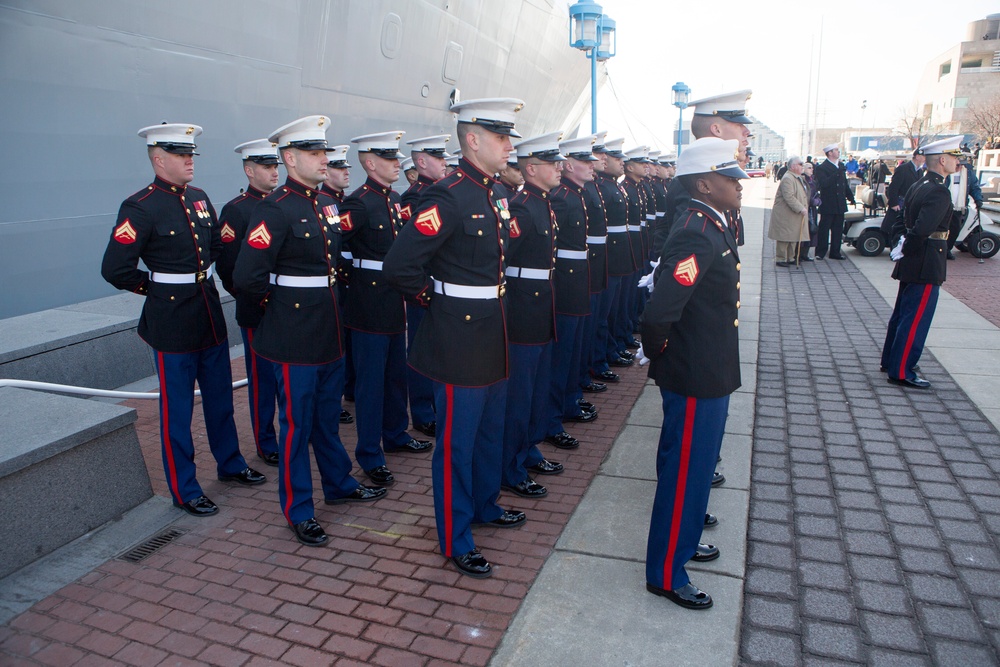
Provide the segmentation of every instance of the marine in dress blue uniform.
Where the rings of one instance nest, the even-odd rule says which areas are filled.
[[[588,156],[592,158],[595,178],[585,183],[583,196],[587,214],[587,236],[590,302],[590,313],[585,320],[577,384],[580,392],[597,393],[607,390],[607,385],[591,378],[596,368],[606,369],[604,349],[597,356],[595,343],[602,321],[606,332],[607,315],[611,305],[608,291],[607,248],[607,223],[602,199],[596,183],[596,171],[606,160],[603,143],[607,132],[600,132],[590,136],[592,143],[589,147],[584,143],[578,146],[581,150],[575,153],[581,157]],[[593,404],[582,400],[582,393],[577,393],[579,403],[585,410]],[[575,146],[568,144],[561,147],[568,151],[577,150]],[[602,347],[607,343],[604,339]]]
[[[388,284],[382,273],[383,260],[402,225],[400,195],[391,188],[399,177],[399,159],[398,142],[404,132],[392,131],[353,138],[351,142],[357,144],[359,160],[368,177],[364,184],[344,200],[339,212],[344,245],[352,255],[352,282],[347,299],[345,325],[351,332],[356,379],[355,394],[358,438],[355,457],[365,474],[376,484],[387,486],[394,483],[394,477],[388,467],[385,452],[422,452],[431,449],[431,442],[414,440],[407,432],[408,422],[406,410],[406,320],[403,297]]]
[[[284,185],[256,206],[234,273],[236,288],[257,300],[265,309],[253,343],[255,352],[274,363],[279,390],[279,501],[284,515],[297,540],[308,546],[321,546],[328,538],[315,517],[309,449],[311,443],[319,471],[326,504],[374,500],[386,494],[386,489],[361,486],[351,475],[352,464],[339,437],[340,401],[343,389],[343,355],[340,316],[335,288],[337,259],[341,248],[340,220],[334,199],[318,189],[326,177],[327,163],[325,134],[330,121],[327,116],[308,116],[277,129],[268,139],[277,144],[289,175]]]
[[[508,366],[504,276],[511,218],[506,197],[493,175],[504,166],[511,149],[515,114],[524,103],[504,97],[456,103],[451,109],[458,114],[458,134],[463,154],[457,170],[426,190],[417,213],[403,229],[384,260],[385,277],[406,296],[428,306],[428,311],[416,334],[409,360],[412,367],[435,381],[437,440],[432,466],[436,521],[441,551],[464,574],[475,577],[490,577],[493,567],[476,549],[472,534],[473,523],[487,523],[501,527],[515,527],[526,521],[523,513],[504,510],[496,503],[500,489],[503,425],[506,402]]]
[[[738,208],[741,188],[738,179],[747,177],[737,162],[738,141],[707,138],[694,141],[678,159],[678,173],[693,196],[686,215],[676,221],[656,275],[655,287],[642,318],[641,330],[645,355],[651,359],[649,375],[661,389],[664,418],[657,454],[657,485],[648,537],[646,568],[647,590],[688,608],[705,609],[712,605],[712,597],[692,584],[684,567],[688,560],[710,561],[720,554],[716,547],[699,544],[711,485],[712,473],[724,433],[730,394],[740,386],[738,323],[740,266],[737,243],[725,220],[724,210]]]
[[[595,158],[592,153],[595,137],[591,135],[560,144],[560,151],[568,151],[560,185],[552,193],[551,204],[559,230],[556,240],[556,257],[554,273],[554,286],[557,336],[553,354],[550,396],[550,419],[547,436],[553,436],[563,431],[562,421],[589,422],[597,418],[596,408],[584,409],[578,404],[582,393],[579,382],[583,354],[586,319],[590,314],[590,286],[588,242],[588,217],[584,191],[585,184],[593,180]]]
[[[277,390],[274,368],[270,362],[255,353],[252,346],[254,332],[260,320],[261,312],[258,304],[242,296],[233,284],[232,275],[240,249],[244,243],[249,219],[256,204],[273,191],[278,183],[278,159],[276,146],[264,138],[241,144],[233,150],[242,157],[244,171],[249,182],[246,190],[224,206],[220,214],[222,250],[215,264],[224,287],[237,300],[236,317],[244,344],[244,358],[248,382],[247,388],[251,425],[258,456],[269,465],[276,466],[278,462],[277,442],[274,424]]]
[[[562,465],[545,459],[535,445],[544,437],[549,417],[549,394],[555,326],[555,317],[552,275],[554,263],[556,230],[555,217],[550,204],[550,191],[559,185],[563,158],[558,143],[563,133],[557,131],[523,141],[516,145],[520,171],[525,177],[524,187],[511,201],[510,241],[506,271],[508,312],[507,323],[510,362],[503,444],[503,486],[521,497],[536,498],[547,496],[547,489],[532,479],[529,472],[546,475],[562,473]]]
[[[337,145],[327,149],[327,176],[320,189],[333,197],[338,207],[343,204],[350,182],[350,165],[347,159],[348,145]],[[337,263],[337,296],[343,322],[348,291],[352,258],[348,251],[342,247],[340,258]],[[351,333],[349,329],[344,329],[342,340],[344,352],[344,399],[354,401],[356,375],[352,356]],[[342,408],[340,416],[340,424],[349,424],[354,422],[354,416],[348,411]]]
[[[941,283],[945,282],[947,246],[953,205],[949,189],[944,183],[947,177],[962,168],[959,162],[961,135],[928,144],[921,149],[926,161],[927,173],[907,191],[902,209],[905,228],[902,256],[893,267],[892,277],[900,282],[882,353],[881,365],[890,383],[912,388],[927,389],[931,383],[918,375],[913,368],[918,364],[935,311]]]
[[[626,301],[624,339],[626,347],[635,348],[639,346],[633,335],[638,329],[638,322],[648,291],[644,288],[638,287],[638,282],[649,270],[648,250],[644,240],[646,226],[648,222],[647,215],[651,216],[647,193],[642,184],[646,174],[648,161],[646,156],[649,150],[648,146],[639,146],[626,152],[625,177],[622,182],[628,206],[628,215],[629,235],[634,263],[637,268],[623,289]],[[624,365],[631,365],[633,360],[627,356],[623,356]]]
[[[622,151],[623,137],[605,142],[606,166],[597,173],[595,179],[604,207],[607,225],[608,290],[612,292],[612,301],[608,317],[608,330],[605,363],[620,366],[628,366],[627,359],[631,357],[626,346],[627,338],[631,337],[631,331],[627,331],[627,290],[630,286],[629,280],[637,269],[631,250],[628,222],[628,205],[625,192],[618,180],[624,173],[624,160],[626,156]],[[607,374],[599,373],[598,380],[613,382],[618,377],[607,368]]]
[[[422,194],[427,188],[444,177],[447,169],[446,161],[449,157],[445,146],[451,137],[447,134],[411,140],[407,142],[411,150],[411,160],[415,166],[417,178],[402,196],[402,218],[405,224],[419,208]],[[407,371],[408,396],[413,428],[431,437],[436,435],[434,405],[433,382],[427,377],[408,366]],[[412,300],[406,302],[407,332],[407,352],[412,348],[413,341],[426,309]]]
[[[689,104],[693,109],[691,132],[695,139],[710,137],[739,141],[740,149],[739,161],[741,168],[745,167],[748,157],[750,132],[748,126],[753,122],[747,114],[746,105],[752,94],[750,88],[729,93],[725,93],[696,100]],[[685,215],[690,197],[678,180],[674,179],[668,187],[665,215],[657,224],[653,236],[653,257],[660,257],[671,226],[678,216]],[[745,242],[742,218],[738,211],[725,211],[725,216],[740,246]]]
[[[499,181],[504,188],[507,195],[508,201],[512,200],[524,186],[525,180],[516,156],[512,154],[504,168],[499,173]]]
[[[266,477],[248,466],[240,451],[234,417],[232,381],[226,326],[219,295],[213,279],[213,263],[221,251],[220,229],[213,206],[203,191],[190,185],[194,171],[195,139],[203,130],[198,125],[164,124],[140,129],[139,136],[146,138],[147,150],[156,177],[152,183],[122,202],[102,263],[102,276],[114,287],[146,296],[138,326],[138,335],[155,350],[159,390],[161,450],[168,487],[174,505],[197,517],[217,513],[218,507],[205,496],[197,480],[191,426],[196,379],[202,392],[202,405],[210,448],[217,463],[218,479],[249,485],[264,484]],[[149,271],[137,268],[140,259]]]

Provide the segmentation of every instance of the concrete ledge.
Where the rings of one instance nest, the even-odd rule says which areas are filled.
[[[0,578],[7,575],[122,514],[150,498],[152,490],[134,427],[135,411],[115,405],[12,388],[2,388],[0,392],[0,495],[5,501],[5,519],[0,529],[0,542],[3,546],[0,561]]]

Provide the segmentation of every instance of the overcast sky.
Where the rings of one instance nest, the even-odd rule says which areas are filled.
[[[910,105],[926,63],[965,38],[967,24],[1000,11],[998,0],[958,0],[954,2],[881,0],[758,0],[754,2],[727,0],[694,0],[681,2],[661,0],[596,0],[617,23],[618,42],[617,55],[607,62],[611,85],[604,85],[598,100],[599,129],[609,128],[612,136],[627,136],[626,146],[650,142],[666,150],[672,146],[671,134],[679,112],[671,103],[671,85],[681,80],[692,89],[691,99],[746,88],[754,90],[748,108],[750,113],[785,137],[787,149],[798,151],[800,132],[807,120],[812,52],[813,85],[818,85],[817,125],[821,127],[866,126],[893,127],[902,115],[901,109]],[[590,66],[581,53],[581,67]]]

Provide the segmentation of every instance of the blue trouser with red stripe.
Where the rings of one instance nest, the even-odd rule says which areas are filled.
[[[411,367],[407,366],[407,387],[411,418],[414,425],[431,423],[435,421],[433,381],[429,378]],[[416,332],[426,313],[426,308],[407,302],[406,306],[407,328],[407,354],[411,348]]]
[[[575,396],[578,391],[579,361],[582,348],[585,316],[556,314],[557,339],[554,346],[550,387],[549,426],[547,435],[555,435],[564,431],[562,424],[562,418],[580,415],[581,409],[575,402]]]
[[[433,488],[437,529],[442,554],[447,557],[462,555],[475,548],[471,530],[472,523],[488,522],[500,517],[504,511],[496,502],[500,491],[502,446],[508,381],[502,380],[484,387],[464,387],[434,382],[437,420],[436,443],[432,459]]]
[[[939,285],[907,283],[900,282],[894,309],[888,324],[886,338],[882,352],[881,365],[886,368],[890,379],[913,379],[917,377],[912,368],[918,364],[936,308],[940,289]]]
[[[312,477],[309,459],[309,445],[311,441],[325,499],[335,499],[349,495],[360,485],[351,475],[352,463],[339,437],[339,418],[344,379],[344,357],[335,361],[319,365],[275,364],[278,387],[279,419],[279,499],[283,514],[291,526],[314,517]]]
[[[531,345],[511,344],[509,348],[509,372],[503,442],[503,469],[502,480],[505,485],[515,486],[529,477],[527,468],[540,462],[543,458],[536,445],[544,436],[534,439],[537,423],[546,421],[548,416],[551,358],[553,345],[551,341],[543,345]]]
[[[353,356],[357,373],[355,387],[356,423],[358,440],[354,456],[362,470],[369,470],[387,464],[381,444],[387,451],[401,447],[412,439],[407,433],[408,421],[406,411],[406,367],[405,334],[378,334],[352,330]]]
[[[162,457],[169,490],[174,504],[183,504],[204,494],[197,480],[191,426],[194,402],[194,387],[196,378],[202,394],[202,406],[210,449],[217,463],[218,476],[236,475],[248,466],[241,453],[234,418],[232,379],[228,343],[224,341],[214,346],[191,353],[167,353],[156,351],[160,396],[159,401]]]
[[[674,590],[687,584],[689,579],[684,566],[695,553],[703,529],[715,463],[720,450],[728,412],[729,396],[711,399],[698,399],[673,393],[661,388],[664,418],[657,453],[657,482],[647,547],[646,572],[647,582],[659,588]]]
[[[631,298],[635,291],[629,288],[635,285],[633,281],[634,274],[628,274],[621,277],[621,282],[611,311],[611,332],[609,338],[609,346],[608,361],[614,360],[621,352],[627,350],[626,342],[633,334],[632,323],[630,317]]]
[[[255,353],[252,346],[255,329],[241,327],[241,333],[244,344],[244,358],[248,382],[248,398],[253,435],[258,455],[262,456],[277,453],[277,438],[274,423],[276,408],[277,385],[273,363]]]
[[[620,291],[621,276],[608,276],[608,287],[600,293],[596,310],[592,309],[592,314],[595,318],[595,327],[590,371],[599,374],[609,370],[608,359],[610,350],[609,345],[614,345],[611,335],[611,313],[616,294]],[[613,348],[617,353],[617,345]]]
[[[594,350],[594,343],[598,322],[601,292],[590,293],[590,313],[585,320],[583,334],[581,340],[581,348],[579,370],[579,377],[577,385],[577,398],[583,398],[580,389],[590,383],[590,372],[593,360]]]

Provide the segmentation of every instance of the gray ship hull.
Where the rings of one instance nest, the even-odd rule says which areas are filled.
[[[486,1],[410,0],[229,0],[159,3],[131,0],[0,0],[1,116],[4,120],[7,158],[0,166],[0,283],[0,319],[107,296],[115,291],[99,277],[100,259],[121,200],[151,181],[151,171],[136,129],[164,120],[202,124],[194,184],[206,190],[218,209],[246,184],[233,146],[254,139],[299,116],[321,112],[333,118],[330,143],[346,143],[350,137],[386,129],[404,129],[408,138],[453,131],[454,121],[448,107],[456,89],[463,99],[509,95],[527,101],[517,123],[523,136],[577,126],[588,99],[589,67],[583,55],[568,46],[568,13],[562,0]],[[354,185],[364,176],[356,169]]]

